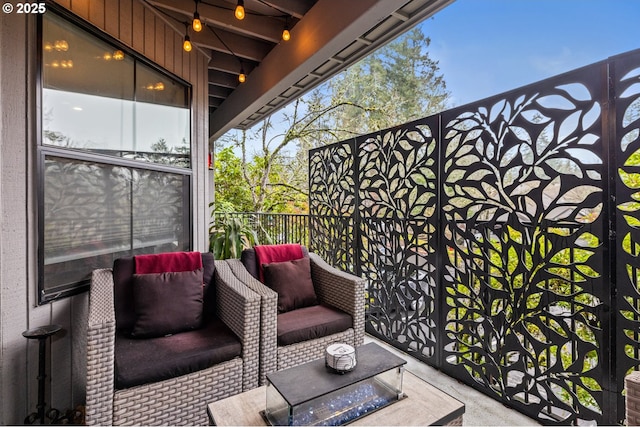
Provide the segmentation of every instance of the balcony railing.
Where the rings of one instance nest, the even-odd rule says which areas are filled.
[[[298,243],[308,247],[309,245],[309,215],[303,214],[265,213],[237,212],[221,214],[233,218],[237,218],[248,224],[256,233],[259,244],[273,244]]]

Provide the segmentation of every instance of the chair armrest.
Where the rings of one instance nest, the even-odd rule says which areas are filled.
[[[222,261],[217,261],[215,272],[216,294],[216,311],[219,317],[239,338],[242,344],[242,355],[244,367],[243,372],[243,390],[248,390],[257,387],[259,370],[259,352],[260,296],[244,285],[235,276],[227,264]]]
[[[113,412],[114,376],[114,356],[115,334],[116,329],[113,290],[113,277],[111,269],[99,269],[93,271],[92,275],[89,299],[89,307],[87,335],[87,374],[86,397],[86,425],[111,425]]]
[[[261,297],[260,324],[260,368],[259,381],[261,385],[264,384],[267,374],[277,370],[277,301],[278,297],[277,293],[253,277],[246,269],[239,259],[227,259],[226,262],[233,273],[242,283]]]
[[[635,425],[639,425],[640,421],[640,371],[633,371],[626,376],[624,380],[625,390],[626,394],[625,399],[626,412],[625,416],[626,420],[625,424],[630,426]]]
[[[312,279],[316,290],[317,295],[320,301],[335,307],[351,315],[353,320],[354,338],[354,342],[357,347],[364,342],[365,314],[365,280],[356,276],[342,271],[329,265],[316,254],[310,253]]]

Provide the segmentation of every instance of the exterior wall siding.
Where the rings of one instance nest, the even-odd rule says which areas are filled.
[[[37,399],[37,343],[28,341],[20,334],[26,329],[53,323],[63,325],[64,331],[53,337],[48,348],[47,404],[63,411],[84,403],[86,375],[86,324],[88,297],[86,293],[56,301],[42,306],[37,305],[37,271],[36,174],[34,157],[36,144],[35,119],[39,113],[36,109],[37,34],[35,16],[0,14],[0,53],[3,59],[0,64],[0,239],[0,425],[21,424],[25,416],[35,411]],[[90,23],[162,67],[191,83],[193,91],[192,105],[193,203],[192,217],[194,250],[206,251],[208,247],[208,206],[212,183],[206,164],[208,150],[208,57],[196,48],[188,54],[182,52],[180,29],[138,0],[56,0],[57,4]]]

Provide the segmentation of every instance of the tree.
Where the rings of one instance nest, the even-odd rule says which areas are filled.
[[[250,194],[251,211],[264,212],[298,212],[307,210],[308,178],[308,149],[314,148],[403,123],[433,114],[444,109],[449,96],[443,76],[439,74],[438,63],[430,58],[427,52],[430,40],[420,29],[414,29],[382,49],[362,60],[327,83],[296,101],[281,114],[282,120],[274,126],[274,116],[267,118],[254,130],[228,133],[215,147],[224,151],[233,146],[241,152],[240,157],[232,158],[227,152],[216,160],[216,182],[226,193],[216,191],[216,196],[235,205],[246,207],[246,199],[232,199],[240,196],[227,190],[231,186],[244,188],[243,192]],[[240,177],[229,172],[230,165],[222,165],[227,160],[238,166],[235,159],[239,160]],[[248,151],[250,146],[258,146],[258,152],[252,156]]]
[[[268,117],[255,130],[249,131],[244,130],[225,135],[221,141],[216,143],[216,147],[223,147],[220,152],[232,147],[240,150],[239,165],[243,187],[249,192],[253,211],[260,212],[304,212],[308,211],[307,200],[307,188],[306,141],[313,136],[333,132],[332,128],[326,128],[321,119],[336,108],[358,107],[348,102],[323,107],[318,105],[311,109],[303,99],[297,99],[290,110],[284,113],[279,128],[283,129],[280,133],[272,124],[272,117]],[[216,168],[216,185],[220,180],[227,181],[231,175],[227,173],[227,164]],[[258,153],[251,156],[249,152],[250,145],[259,144]],[[220,162],[233,159],[223,157],[216,160],[216,166]],[[233,181],[233,185],[240,186],[240,181]],[[291,152],[295,144],[295,152]]]
[[[337,128],[343,128],[359,134],[364,134],[432,115],[443,110],[449,97],[444,78],[439,72],[438,62],[430,59],[427,50],[431,42],[421,28],[417,27],[384,47],[374,54],[367,57],[330,81],[330,91],[334,102],[341,102],[357,100],[364,108],[359,110],[349,110],[335,114],[333,118]]]
[[[215,202],[217,211],[225,211],[248,212],[253,211],[254,207],[250,191],[245,184],[245,180],[243,176],[241,159],[237,157],[233,151],[233,147],[226,147],[217,151],[214,164],[216,177],[215,182]]]

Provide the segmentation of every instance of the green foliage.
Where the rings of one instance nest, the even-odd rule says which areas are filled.
[[[272,123],[276,116],[268,118],[255,129],[229,133],[216,143],[215,181],[216,185],[216,199],[236,206],[238,211],[302,213],[308,212],[308,149],[344,140],[358,134],[365,134],[413,120],[443,110],[449,96],[443,76],[439,72],[438,63],[430,58],[427,51],[431,40],[419,29],[414,29],[361,61],[311,93],[296,101],[279,115],[282,121]]]
[[[420,28],[416,28],[351,67],[346,71],[330,81],[329,86],[333,103],[350,102],[362,107],[345,109],[334,112],[333,117],[336,129],[343,129],[352,133],[365,134],[431,115],[444,109],[449,96],[443,76],[439,73],[438,62],[431,59],[426,49],[430,46],[430,40]],[[343,137],[350,136],[344,133]]]
[[[245,182],[242,171],[242,160],[236,156],[232,147],[224,147],[216,152],[214,164],[215,168],[215,200],[217,206],[224,205],[228,207],[227,211],[244,212],[252,211],[254,207],[250,191]]]
[[[210,246],[209,250],[213,253],[215,259],[220,259],[239,258],[243,249],[249,248],[258,243],[257,234],[251,226],[240,218],[231,216],[227,213],[216,213],[215,210],[212,214],[212,219],[209,230],[210,242]]]

